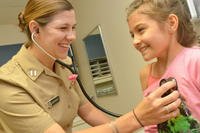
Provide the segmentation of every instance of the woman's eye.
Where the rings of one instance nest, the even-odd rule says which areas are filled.
[[[141,33],[143,33],[144,29],[145,28],[138,28],[138,32]]]

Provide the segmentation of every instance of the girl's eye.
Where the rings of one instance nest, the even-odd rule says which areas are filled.
[[[72,30],[76,30],[76,29],[75,25],[73,28],[72,26]]]
[[[134,38],[134,34],[131,33],[131,37]]]
[[[62,27],[59,29],[63,30],[67,29],[67,27]]]

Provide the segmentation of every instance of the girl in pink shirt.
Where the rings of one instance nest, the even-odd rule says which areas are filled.
[[[148,65],[141,70],[140,76],[142,88],[144,92],[144,96],[146,96],[153,91],[153,88],[158,87],[161,79],[164,78],[173,77],[177,80],[178,88],[187,106],[191,112],[193,117],[200,121],[200,55],[200,51],[199,47],[191,48],[197,44],[196,34],[193,29],[189,14],[185,9],[183,3],[179,0],[134,0],[128,9],[128,15],[127,19],[130,32],[133,38],[133,44],[136,49],[141,53],[145,61],[149,61],[156,58],[156,61]],[[146,127],[145,131],[149,133],[154,133],[158,132],[156,126]],[[166,113],[173,111],[174,110],[166,110]]]

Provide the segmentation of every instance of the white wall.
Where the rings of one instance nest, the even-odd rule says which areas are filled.
[[[96,98],[96,101],[105,107],[115,112],[124,113],[132,109],[138,102],[141,98],[141,89],[139,81],[139,70],[144,64],[143,60],[137,51],[133,48],[130,35],[129,36],[128,26],[126,20],[126,13],[125,9],[129,4],[132,0],[123,0],[119,1],[113,0],[71,0],[76,10],[78,24],[77,27],[77,41],[72,45],[75,49],[75,53],[78,62],[81,79],[83,79],[87,90],[95,95],[91,77],[88,73],[89,71],[89,64],[86,58],[87,58],[86,53],[82,39],[96,26],[100,23],[102,30],[108,57],[110,63],[117,89],[119,94],[116,96],[110,96],[102,98]]]
[[[21,43],[25,41],[26,39],[25,40],[25,35],[19,31],[21,30],[16,26],[18,25],[13,25],[9,24],[11,25],[0,25],[0,45],[5,45],[12,44]]]

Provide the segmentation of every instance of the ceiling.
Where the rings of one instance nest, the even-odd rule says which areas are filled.
[[[0,0],[0,25],[15,24],[19,23],[18,22],[17,17],[19,12],[23,9],[25,5],[28,0]]]

